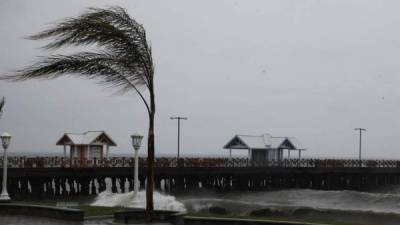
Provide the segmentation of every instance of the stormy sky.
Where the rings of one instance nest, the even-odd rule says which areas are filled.
[[[139,1],[65,1],[43,0],[39,1],[11,0],[0,0],[0,74],[5,74],[28,65],[38,60],[37,56],[75,51],[74,49],[46,52],[39,48],[47,42],[26,40],[22,38],[44,29],[66,17],[78,15],[88,7],[122,6],[146,28],[153,50],[156,73],[156,154],[174,154],[176,150],[176,121],[170,121],[169,116],[187,116],[189,120],[182,122],[181,147],[183,154],[223,154],[222,146],[235,134],[255,134],[269,133],[275,136],[296,136],[308,150],[305,157],[334,157],[341,158],[358,157],[358,136],[354,127],[363,127],[368,130],[363,137],[363,155],[367,158],[400,158],[398,143],[400,132],[400,1],[339,0],[335,1],[307,0],[265,0]],[[106,130],[119,145],[111,150],[115,153],[132,153],[129,136],[133,132],[147,133],[147,118],[145,110],[137,95],[131,93],[121,96],[90,81],[73,77],[66,77],[48,81],[29,81],[21,83],[10,83],[0,82],[0,95],[8,98],[4,114],[0,122],[0,132],[7,131],[13,135],[12,152],[45,152],[60,153],[63,149],[54,145],[57,140],[64,132],[83,132],[89,130]]]

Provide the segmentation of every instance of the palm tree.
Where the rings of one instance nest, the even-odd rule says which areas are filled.
[[[110,7],[105,9],[97,8],[90,8],[79,16],[72,18],[67,18],[48,29],[27,38],[31,40],[52,39],[43,49],[52,50],[70,46],[90,46],[99,50],[95,51],[88,51],[67,55],[51,55],[42,59],[36,63],[12,74],[0,77],[0,80],[16,81],[23,81],[33,79],[53,79],[61,76],[70,75],[94,80],[107,87],[117,88],[119,93],[125,93],[132,90],[137,93],[147,109],[149,119],[148,140],[147,178],[146,197],[147,201],[146,208],[146,220],[151,221],[153,210],[153,191],[154,177],[153,173],[154,155],[154,127],[155,105],[154,82],[153,83],[154,69],[151,47],[147,41],[144,27],[128,15],[126,10],[120,7]],[[147,99],[142,93],[146,88],[149,92]]]

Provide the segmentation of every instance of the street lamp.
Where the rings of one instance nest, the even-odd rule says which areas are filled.
[[[361,151],[362,147],[361,149],[362,139],[362,131],[366,131],[366,129],[362,128],[356,128],[353,130],[359,131],[359,164],[360,168],[362,166],[361,155]]]
[[[132,145],[135,151],[135,163],[134,180],[134,196],[137,196],[138,191],[139,187],[138,170],[138,151],[141,145],[141,142],[143,138],[143,136],[139,134],[135,133],[136,134],[131,135],[132,143]]]
[[[177,146],[177,158],[178,164],[179,166],[180,152],[180,121],[183,120],[187,120],[187,117],[181,117],[177,116],[179,117],[170,117],[171,120],[177,120],[178,122],[178,136],[177,143],[178,141]]]
[[[0,202],[8,202],[11,200],[8,194],[7,189],[7,148],[9,147],[11,140],[11,136],[9,133],[5,132],[0,136],[2,144],[4,150],[3,161],[3,174],[2,187],[2,191],[0,195]]]

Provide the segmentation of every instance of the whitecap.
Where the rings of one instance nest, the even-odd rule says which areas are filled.
[[[126,193],[113,193],[107,190],[98,194],[98,195],[94,201],[91,205],[94,206],[100,206],[117,207],[115,206],[134,208],[146,208],[146,192],[142,191],[138,192],[137,196],[135,196],[133,191]],[[157,210],[166,210],[173,211],[186,212],[186,208],[181,202],[177,201],[175,197],[171,195],[162,194],[158,192],[154,192],[153,198],[154,200],[154,208]]]

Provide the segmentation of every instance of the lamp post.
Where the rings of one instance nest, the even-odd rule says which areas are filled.
[[[359,131],[359,164],[360,168],[362,166],[361,155],[361,151],[362,147],[361,149],[362,143],[362,131],[366,131],[366,129],[362,128],[356,128],[354,129]]]
[[[141,143],[143,136],[139,134],[135,133],[136,134],[131,135],[132,143],[132,145],[135,151],[135,163],[134,180],[134,196],[138,196],[137,195],[139,188],[138,170],[138,151],[141,145]]]
[[[179,164],[180,152],[180,120],[187,120],[187,117],[181,117],[177,116],[179,117],[170,117],[171,120],[176,120],[174,119],[178,120],[178,137],[177,142],[178,140],[177,147],[177,160]]]
[[[5,132],[0,136],[3,148],[4,148],[3,163],[3,174],[2,187],[2,191],[0,195],[0,202],[8,202],[11,200],[8,194],[7,189],[7,149],[9,146],[11,139],[11,135]]]

